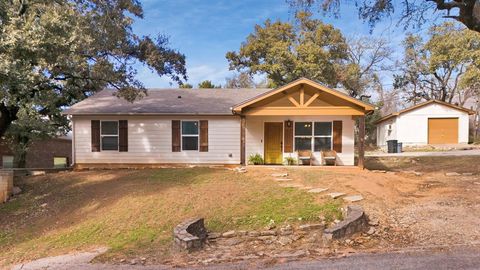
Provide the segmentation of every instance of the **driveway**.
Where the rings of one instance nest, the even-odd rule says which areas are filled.
[[[461,150],[443,151],[439,151],[413,152],[391,153],[382,153],[378,152],[372,153],[366,153],[367,158],[368,157],[412,157],[433,156],[431,157],[440,156],[480,156],[480,149],[474,149],[470,150]]]

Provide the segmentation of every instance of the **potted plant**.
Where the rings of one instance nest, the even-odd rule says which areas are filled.
[[[253,154],[249,156],[249,164],[257,165],[261,165],[264,164],[264,160],[262,156],[263,155],[261,155],[257,153],[258,154]]]

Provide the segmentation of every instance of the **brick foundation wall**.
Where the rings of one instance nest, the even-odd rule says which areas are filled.
[[[72,158],[72,141],[68,139],[55,138],[36,142],[31,146],[27,154],[26,161],[26,168],[54,168],[54,157],[67,157],[68,166],[71,164]],[[0,141],[0,167],[3,166],[3,156],[8,155],[13,156],[11,149],[4,143]]]

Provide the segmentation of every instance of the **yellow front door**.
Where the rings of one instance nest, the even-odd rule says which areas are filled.
[[[266,122],[264,130],[264,143],[265,147],[264,150],[265,164],[282,164],[283,160],[282,146],[283,126],[283,122]]]

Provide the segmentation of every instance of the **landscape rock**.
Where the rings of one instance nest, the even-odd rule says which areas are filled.
[[[278,243],[281,244],[283,246],[288,245],[292,243],[293,243],[293,241],[290,237],[286,236],[281,236],[280,238],[279,236]]]
[[[224,232],[222,235],[222,237],[227,238],[229,238],[235,236],[235,231],[233,230],[229,230],[231,231]]]
[[[328,193],[327,195],[331,197],[333,199],[335,199],[345,195],[345,193],[338,192],[334,192],[332,193]]]
[[[292,179],[286,178],[275,178],[274,180],[278,182],[283,182],[292,181]]]
[[[257,231],[250,231],[249,233],[248,231],[248,236],[252,237],[256,237],[260,236],[260,233]]]
[[[376,231],[377,230],[373,227],[370,227],[370,228],[367,232],[368,235],[373,235]]]
[[[317,224],[303,224],[299,226],[299,230],[306,231],[314,230],[319,229],[324,229],[324,224],[320,224],[321,223]]]
[[[326,240],[336,239],[340,239],[354,234],[355,233],[360,232],[366,229],[367,225],[367,218],[362,207],[356,205],[352,205],[347,207],[347,213],[345,219],[339,223],[330,228],[324,230],[324,236]]]
[[[345,197],[343,199],[348,202],[355,202],[360,201],[364,199],[362,195],[353,195]]]
[[[222,235],[219,233],[208,233],[207,238],[212,240],[215,239],[220,238]]]
[[[260,234],[260,236],[274,236],[276,235],[276,231],[274,230],[264,230],[266,231],[261,231]]]
[[[472,173],[462,173],[463,176],[471,176],[474,174]]]
[[[14,186],[12,189],[12,193],[14,196],[20,194],[22,191],[20,187]]]
[[[456,172],[448,172],[444,174],[447,176],[459,176],[462,175]]]
[[[320,193],[328,190],[328,188],[316,188],[308,190],[309,193]]]
[[[288,175],[288,173],[276,173],[271,175],[274,177],[287,177]]]
[[[192,218],[181,223],[174,228],[173,233],[175,242],[177,246],[183,249],[190,251],[201,248],[206,240],[207,238],[207,231],[204,225],[204,218]]]

